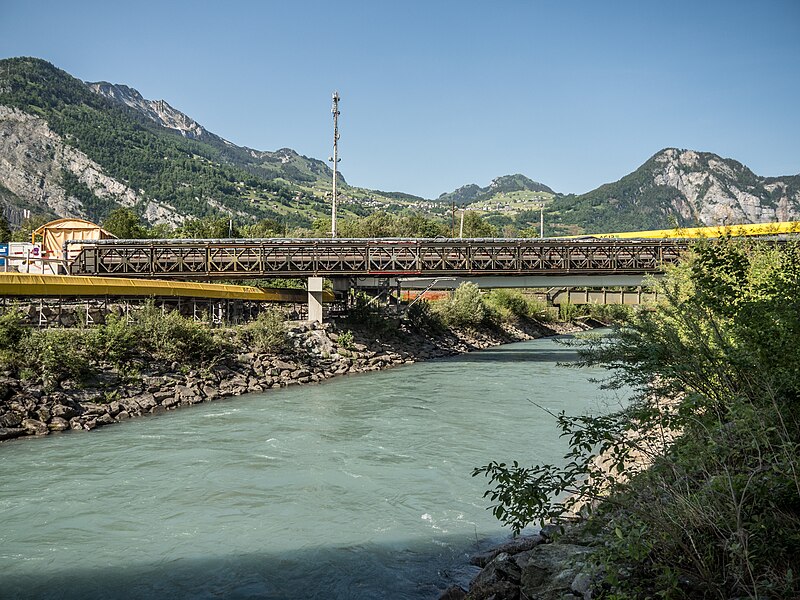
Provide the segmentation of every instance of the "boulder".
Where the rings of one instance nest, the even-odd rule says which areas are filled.
[[[108,413],[103,413],[96,418],[96,426],[102,426],[111,424],[115,422],[114,418]]]
[[[520,585],[522,593],[528,596],[545,599],[554,598],[561,598],[563,594],[572,594],[572,585],[579,573],[585,570],[588,555],[592,552],[591,548],[572,544],[552,543],[539,545],[531,550],[518,554],[515,561],[521,570]]]
[[[62,431],[66,430],[70,428],[70,423],[65,419],[61,417],[53,417],[48,424],[49,429],[52,431]]]
[[[28,418],[22,420],[22,426],[27,433],[31,435],[46,435],[50,432],[47,426],[44,422],[34,419]]]
[[[25,413],[20,412],[12,410],[0,416],[0,427],[9,428],[16,428],[21,425],[22,421],[25,417]]]
[[[51,410],[51,414],[53,418],[58,417],[63,419],[68,420],[77,415],[77,411],[71,406],[66,406],[62,404],[55,404]]]
[[[534,535],[530,536],[522,536],[511,540],[499,546],[493,548],[483,553],[471,557],[470,564],[481,567],[484,567],[500,554],[504,552],[510,555],[515,555],[533,548],[544,542],[544,538],[539,535]]]
[[[143,395],[134,399],[141,409],[141,410],[146,412],[152,410],[157,404],[154,394],[143,394]]]
[[[20,428],[0,427],[0,441],[14,438],[19,437],[25,434],[26,432],[25,428]]]

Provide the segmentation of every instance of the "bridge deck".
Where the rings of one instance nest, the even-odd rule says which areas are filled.
[[[577,274],[641,274],[662,272],[665,264],[675,263],[688,243],[683,240],[492,239],[248,239],[202,240],[111,240],[69,242],[70,272],[76,275],[100,275],[136,278],[145,277],[192,279],[217,279],[320,276],[324,277],[347,276],[447,276]]]
[[[99,277],[81,277],[58,275],[48,275],[13,273],[0,273],[0,297],[145,297],[238,300],[265,302],[306,303],[308,294],[305,290],[291,289],[262,289],[246,286],[206,283]],[[323,296],[326,302],[333,301],[333,295],[327,291]]]

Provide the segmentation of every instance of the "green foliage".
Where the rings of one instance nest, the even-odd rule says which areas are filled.
[[[354,341],[354,336],[351,330],[347,330],[339,335],[338,344],[343,348],[350,351],[353,347]]]
[[[535,298],[529,297],[517,290],[507,289],[495,289],[484,295],[484,302],[490,306],[492,311],[496,312],[500,316],[501,320],[508,322],[515,322],[521,319],[534,319],[541,320],[547,318],[548,312],[544,303]]]
[[[579,306],[571,303],[567,300],[559,305],[559,319],[564,322],[570,322],[574,320],[582,314]]]
[[[468,238],[489,238],[497,236],[497,228],[492,225],[488,222],[484,220],[482,216],[476,211],[465,211],[463,218],[463,237]],[[461,224],[458,222],[457,227],[461,230]]]
[[[280,353],[288,348],[288,339],[285,321],[285,316],[280,310],[265,310],[259,314],[255,320],[236,328],[236,336],[238,343],[248,351],[263,353]]]
[[[589,304],[582,307],[584,313],[600,322],[608,324],[624,324],[631,320],[636,309],[632,306],[617,304]]]
[[[183,317],[176,311],[165,312],[155,306],[152,302],[148,302],[136,313],[136,322],[133,328],[139,340],[140,348],[155,358],[181,362],[201,361],[213,358],[224,350],[222,343],[214,334],[207,324]]]
[[[11,241],[12,233],[8,221],[4,215],[0,214],[0,242],[6,242]]]
[[[409,306],[405,313],[405,317],[415,330],[435,333],[444,330],[444,325],[439,314],[431,302],[422,299],[417,301]]]
[[[21,357],[24,357],[24,364],[43,380],[48,387],[52,387],[54,383],[64,378],[83,379],[88,374],[91,362],[93,358],[89,341],[89,333],[85,330],[54,329],[32,330],[29,334],[21,339],[18,348]]]
[[[13,232],[11,239],[11,241],[20,242],[30,242],[32,233],[34,231],[51,220],[51,219],[43,215],[33,215],[23,221],[19,229]]]
[[[354,329],[365,330],[376,336],[385,335],[389,336],[395,334],[398,330],[400,321],[387,315],[382,306],[369,296],[363,293],[359,292],[354,297],[345,318],[345,323],[352,324]]]
[[[26,316],[22,312],[17,309],[12,309],[0,315],[0,350],[14,350],[28,329]]]
[[[148,232],[140,217],[134,210],[124,207],[119,207],[110,211],[108,215],[102,223],[102,227],[120,239],[139,239],[149,237]]]
[[[470,282],[463,282],[448,299],[437,301],[433,306],[434,312],[446,327],[478,327],[492,324],[495,320],[495,316],[483,300],[479,287],[475,284]]]
[[[210,216],[199,219],[191,219],[184,223],[177,233],[177,237],[192,239],[209,239],[236,238],[240,237],[240,233],[237,227],[227,218]]]
[[[629,407],[620,413],[599,417],[557,415],[559,426],[571,442],[564,466],[544,465],[525,467],[495,462],[474,471],[490,478],[494,513],[517,532],[528,523],[558,518],[582,504],[603,498],[593,525],[601,531],[602,549],[599,554],[617,597],[798,597],[800,589],[800,477],[800,350],[796,344],[800,331],[800,256],[796,242],[781,244],[723,241],[698,243],[684,264],[671,270],[659,287],[660,303],[656,310],[639,310],[609,338],[593,338],[581,345],[585,364],[610,368],[609,387],[626,387],[635,393]],[[632,574],[625,579],[614,576],[622,570]]]
[[[445,235],[445,230],[443,225],[440,221],[417,214],[396,214],[379,211],[363,217],[356,217],[337,221],[337,235],[342,237],[357,238],[396,237],[407,238],[414,237],[433,238]],[[319,219],[314,225],[316,231],[321,235],[327,235],[331,228],[330,219]]]
[[[256,223],[245,225],[240,228],[240,233],[242,237],[249,238],[272,238],[285,237],[285,226],[273,219],[262,219]]]

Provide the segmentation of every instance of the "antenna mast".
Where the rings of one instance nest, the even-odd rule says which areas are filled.
[[[331,234],[334,239],[336,236],[336,219],[337,197],[337,169],[339,160],[338,155],[338,142],[339,138],[338,121],[339,112],[338,105],[340,98],[337,91],[334,91],[332,97],[333,104],[331,111],[333,115],[334,126],[333,157],[328,159],[333,162],[332,217]]]

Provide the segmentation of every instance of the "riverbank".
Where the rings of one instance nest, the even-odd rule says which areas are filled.
[[[523,318],[516,323],[483,328],[449,328],[434,332],[421,332],[406,324],[377,334],[370,329],[336,321],[322,325],[306,322],[295,322],[286,327],[287,349],[279,353],[256,352],[240,345],[237,352],[227,352],[201,364],[151,361],[132,371],[109,363],[101,365],[97,373],[83,381],[65,379],[47,384],[36,380],[23,380],[7,371],[0,379],[0,441],[31,435],[41,436],[64,431],[89,431],[129,419],[228,397],[294,385],[317,383],[339,375],[368,372],[487,348],[501,344],[584,330],[589,326],[582,324],[554,323],[545,324]]]

